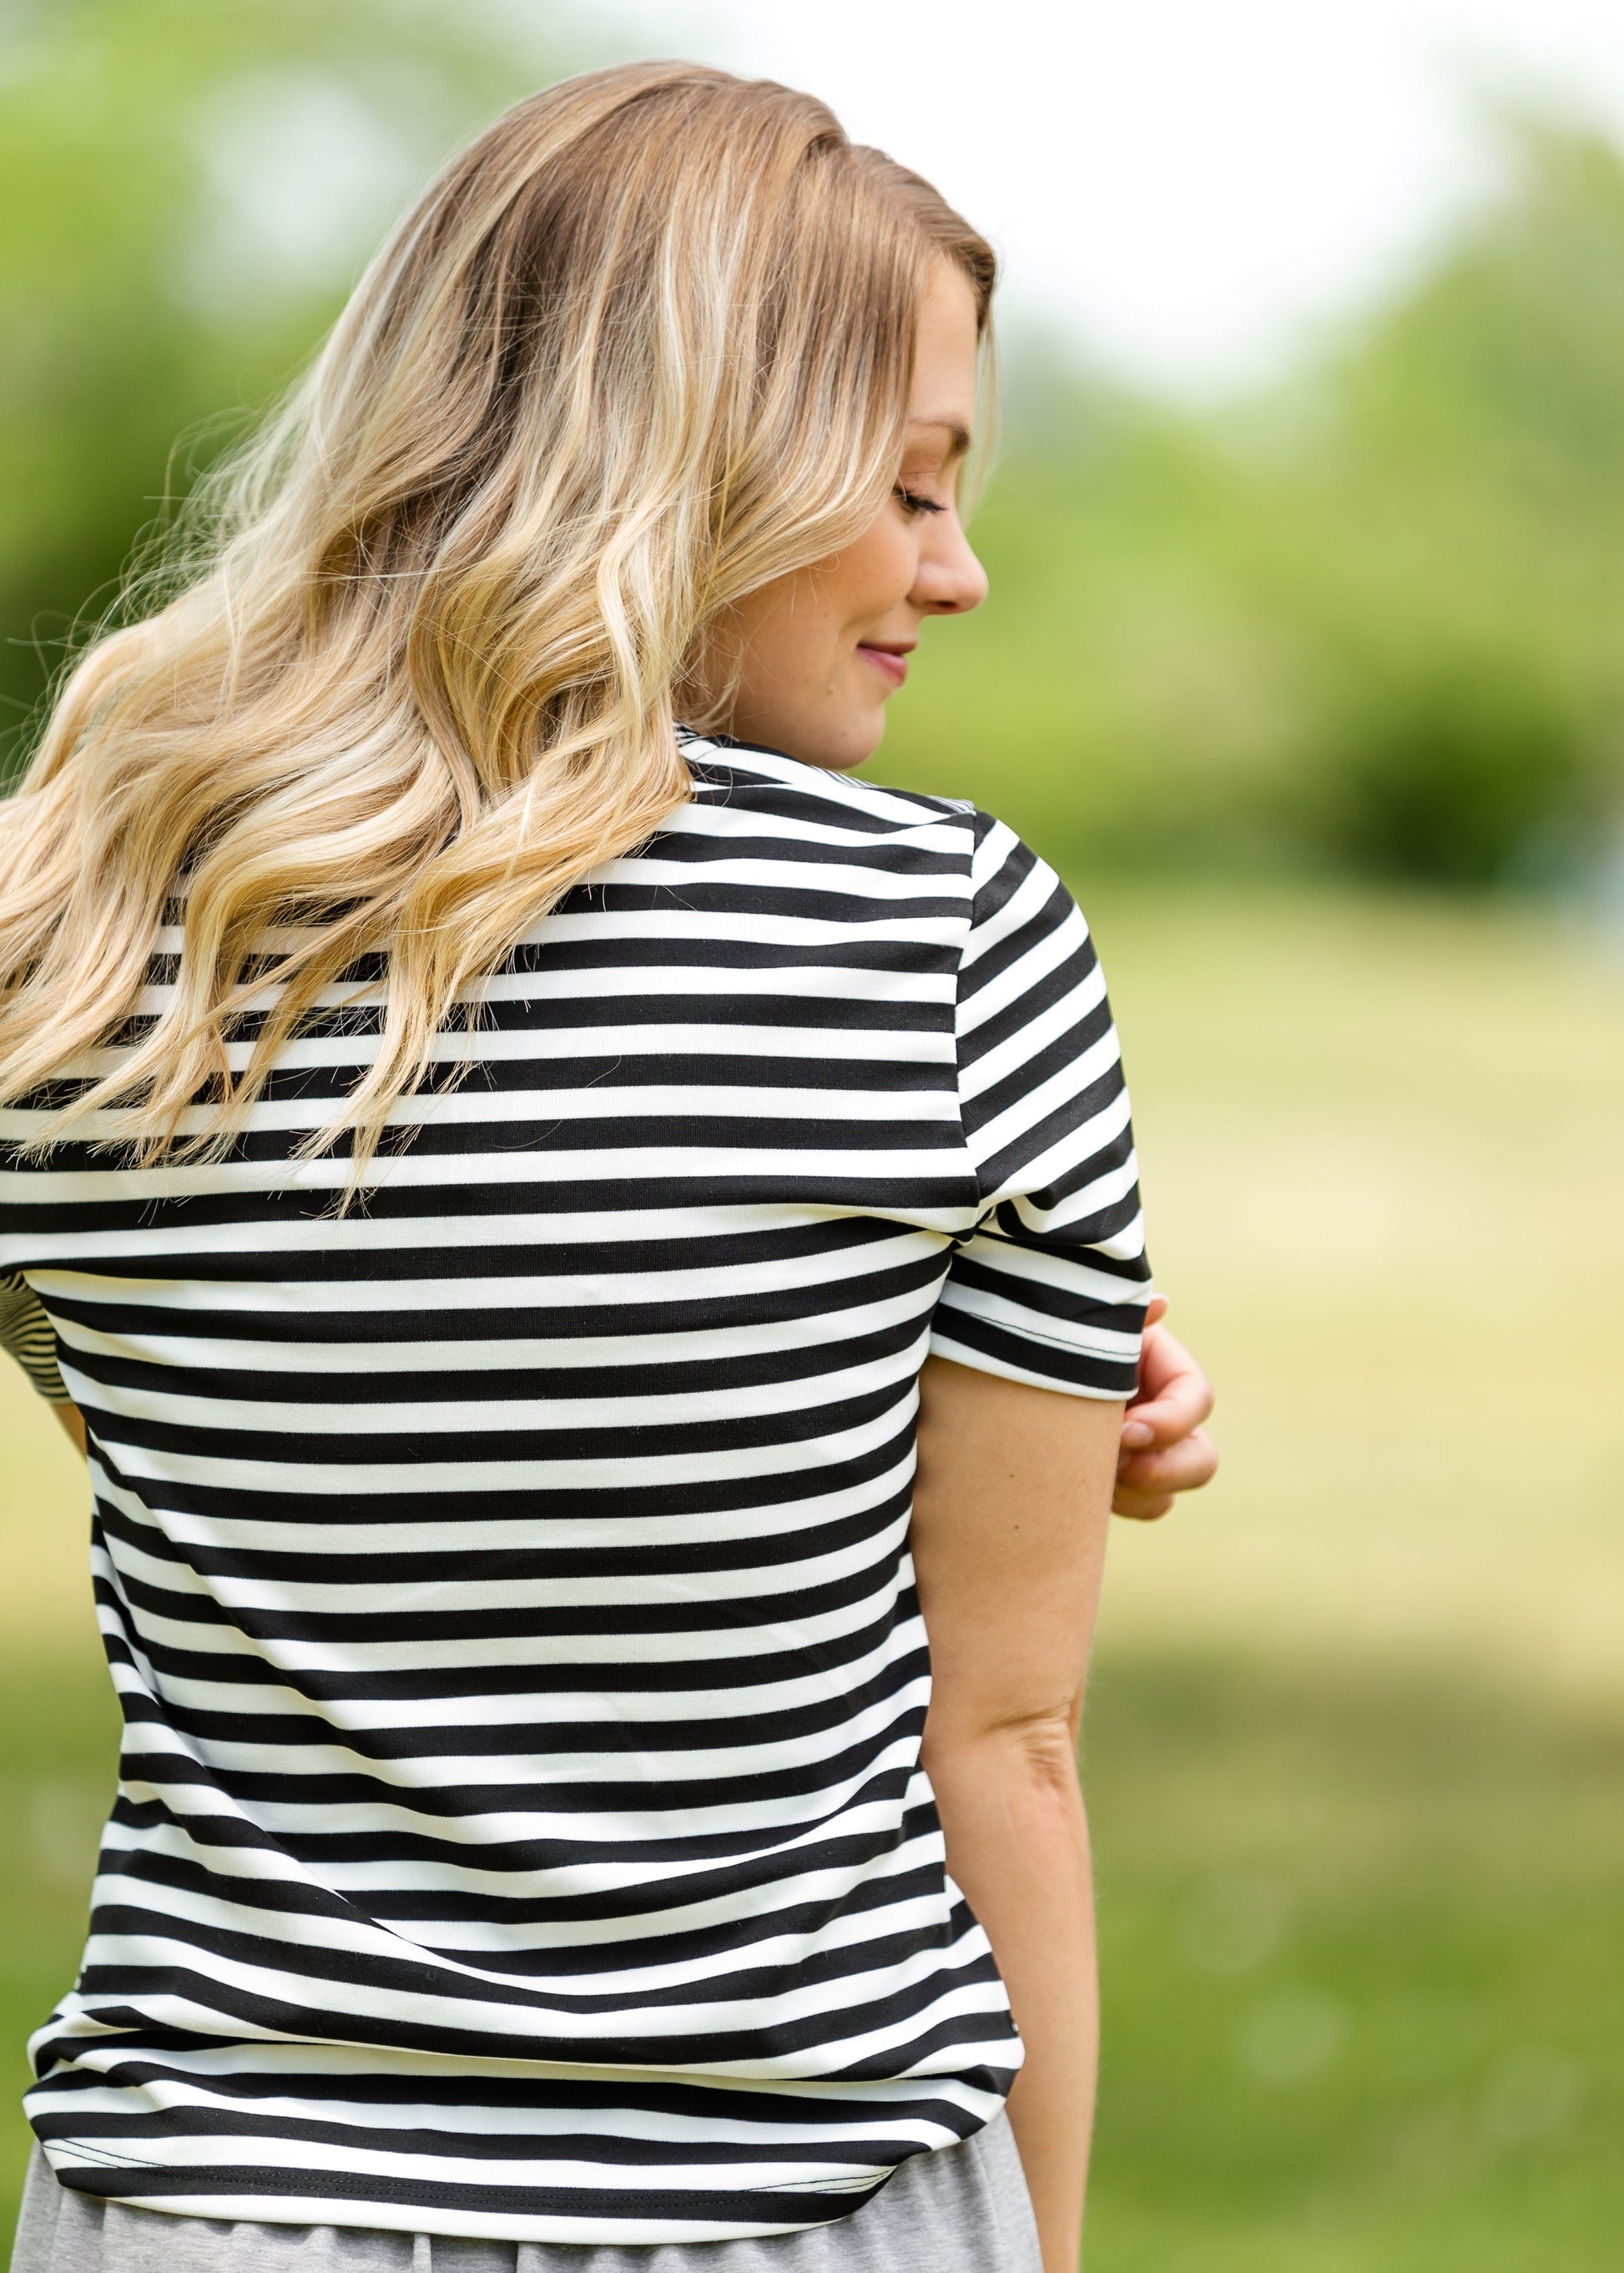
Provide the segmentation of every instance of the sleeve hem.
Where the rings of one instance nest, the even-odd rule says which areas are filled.
[[[979,1371],[1058,1393],[1101,1402],[1127,1402],[1133,1390],[1118,1384],[1091,1383],[1022,1365],[999,1353],[962,1342],[934,1329],[929,1339],[929,1353]]]

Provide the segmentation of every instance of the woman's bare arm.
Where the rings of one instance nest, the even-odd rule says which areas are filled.
[[[1097,2061],[1097,1998],[1089,1850],[1074,1752],[1117,1459],[1122,1406],[1033,1388],[934,1358],[923,1369],[913,1546],[935,1680],[924,1749],[944,1826],[949,1868],[987,1932],[1007,1986],[1026,2053],[1009,2107],[1041,2238],[1045,2273],[1074,2273],[1079,2249]]]

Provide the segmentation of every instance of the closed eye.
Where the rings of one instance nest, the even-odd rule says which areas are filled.
[[[911,514],[919,513],[939,514],[948,509],[944,504],[913,491],[898,484],[894,492],[906,512]]]

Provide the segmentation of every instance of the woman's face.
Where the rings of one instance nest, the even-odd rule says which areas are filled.
[[[974,609],[985,596],[988,580],[958,517],[957,479],[969,438],[975,396],[977,329],[972,289],[958,268],[937,261],[921,310],[906,446],[893,494],[871,526],[845,549],[760,588],[731,610],[715,653],[721,669],[737,659],[736,690],[726,724],[733,736],[834,770],[856,767],[873,754],[883,736],[885,702],[903,684],[923,619]]]

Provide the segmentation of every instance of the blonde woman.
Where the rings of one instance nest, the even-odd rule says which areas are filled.
[[[655,64],[576,79],[517,106],[448,167],[384,250],[287,414],[208,499],[177,589],[79,664],[0,830],[0,1279],[10,1338],[89,1454],[99,1617],[128,1726],[82,1973],[34,2041],[35,2157],[13,2264],[24,2273],[255,2273],[263,2267],[665,2273],[999,2273],[1076,2262],[1094,2068],[1090,1884],[1073,1742],[1109,1504],[1150,1514],[1210,1469],[1200,1371],[1162,1333],[1139,1369],[1149,1291],[1118,1053],[1087,931],[1056,879],[996,820],[857,781],[925,619],[973,609],[985,585],[957,514],[994,274],[989,248],[935,193],[793,91]]]

